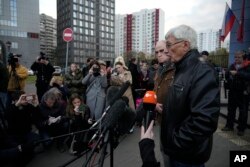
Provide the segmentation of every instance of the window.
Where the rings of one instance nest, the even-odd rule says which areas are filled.
[[[0,15],[3,15],[3,4],[2,0],[0,0]]]

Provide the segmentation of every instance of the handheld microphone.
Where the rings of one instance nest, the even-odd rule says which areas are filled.
[[[144,123],[145,131],[147,130],[149,126],[151,121],[155,119],[156,115],[155,108],[156,102],[157,104],[157,99],[156,95],[154,91],[147,91],[143,98],[143,108],[145,112],[144,115]]]
[[[105,116],[110,109],[113,104],[114,104],[117,99],[120,99],[125,92],[128,88],[131,85],[129,81],[125,82],[114,96],[109,100],[108,99],[107,106],[104,111],[104,113],[103,113],[101,118],[94,123],[90,128],[91,129],[92,129],[98,125]]]

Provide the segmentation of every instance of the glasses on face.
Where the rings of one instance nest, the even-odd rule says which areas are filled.
[[[166,43],[166,46],[168,49],[175,45],[184,41],[185,40],[180,40],[182,41],[178,41],[174,43]]]
[[[158,51],[155,51],[155,54],[162,53],[164,52],[164,49],[162,49]]]

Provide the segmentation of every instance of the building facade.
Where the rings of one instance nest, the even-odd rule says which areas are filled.
[[[115,12],[115,0],[97,0],[93,1],[87,0],[57,0],[57,45],[58,43],[57,52],[58,57],[59,55],[60,64],[64,66],[66,58],[66,42],[63,41],[63,30],[66,28],[72,28],[74,33],[73,39],[69,44],[69,63],[76,62],[81,65],[85,62],[88,57],[92,57],[106,61],[114,59],[115,34],[114,30]]]
[[[53,64],[56,64],[55,56],[55,52],[57,44],[57,32],[56,19],[55,19],[50,16],[43,14],[41,14],[40,17],[40,49],[42,53],[43,51]]]
[[[115,33],[115,55],[118,56],[122,55],[127,52],[132,51],[145,53],[146,55],[150,55],[154,54],[154,50],[156,42],[164,38],[164,19],[165,15],[163,10],[159,9],[143,9],[143,10],[131,14],[121,15],[116,15],[116,20],[115,24],[116,28]]]
[[[239,50],[243,50],[247,51],[250,46],[250,2],[249,0],[245,0],[244,13],[244,17],[243,40],[244,41],[240,42],[237,39],[237,31],[239,27],[239,24],[236,20],[230,33],[229,60],[229,64],[233,63],[234,61],[234,56],[235,52]],[[241,19],[242,4],[243,0],[232,0],[231,8],[238,21],[242,20]]]
[[[7,53],[12,52],[12,53],[21,54],[22,56],[20,59],[21,63],[28,67],[29,67],[35,59],[39,54],[40,50],[40,44],[39,35],[40,31],[39,24],[39,0],[0,0],[0,39],[4,44],[9,43],[9,47],[7,49]]]
[[[198,49],[200,52],[204,50],[209,51],[207,52],[215,51],[220,48],[221,48],[220,35],[220,30],[213,30],[211,29],[206,31],[200,32],[197,34],[198,38],[197,36],[197,41]]]

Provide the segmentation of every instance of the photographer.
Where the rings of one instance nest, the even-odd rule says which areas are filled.
[[[52,79],[52,75],[55,70],[53,66],[50,63],[48,59],[49,58],[46,58],[44,53],[42,52],[40,52],[40,55],[35,62],[31,65],[31,69],[35,72],[37,77],[36,82],[37,93],[39,101],[41,101],[41,99],[44,93],[48,90],[50,81]]]
[[[25,83],[26,78],[27,80],[28,74],[28,69],[19,63],[19,58],[22,56],[16,54],[10,53],[8,60],[9,65],[8,66],[9,75],[8,90],[8,100],[7,104],[10,104],[12,100],[12,94],[17,91],[24,91]]]
[[[6,131],[6,137],[1,139],[7,144],[5,146],[1,146],[1,151],[5,152],[5,155],[2,154],[0,159],[3,157],[9,157],[16,158],[20,158],[21,163],[25,163],[33,157],[33,153],[34,146],[33,142],[39,139],[39,135],[33,132],[32,131],[32,125],[36,124],[36,120],[38,120],[39,111],[38,102],[37,96],[33,94],[32,95],[28,95],[21,91],[13,93],[13,99],[14,103],[10,105],[7,109],[6,114],[6,119],[8,123],[8,128]],[[11,162],[11,158],[10,158],[9,163]]]

